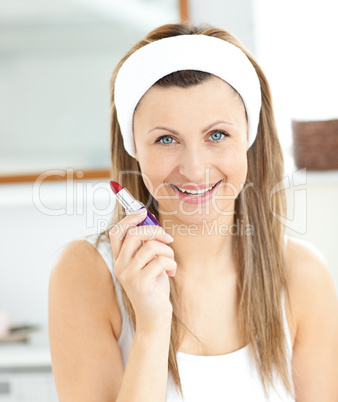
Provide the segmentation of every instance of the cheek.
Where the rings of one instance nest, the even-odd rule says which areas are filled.
[[[233,160],[228,160],[224,165],[223,173],[226,177],[225,184],[221,187],[219,195],[226,196],[229,201],[233,201],[237,198],[243,187],[246,180],[247,172],[247,158],[241,155]]]
[[[163,183],[170,174],[169,166],[160,161],[158,161],[154,158],[148,158],[143,161],[141,161],[140,165],[143,181],[148,190],[156,200],[158,194],[164,193],[166,185]]]
[[[242,189],[244,185],[246,179],[247,173],[247,160],[246,153],[242,153],[238,154],[234,154],[233,157],[226,158],[223,164],[222,172],[226,177],[226,181],[222,189],[220,194],[224,195],[229,197],[229,200],[236,198]]]
[[[239,188],[240,184],[245,182],[247,174],[247,154],[244,148],[237,152],[233,152],[224,157],[222,165],[223,165],[223,172],[227,177],[227,181],[235,186]]]
[[[164,160],[166,160],[165,156],[168,156],[168,151],[167,153],[163,152],[159,152],[158,148],[152,143],[143,142],[139,143],[139,141],[136,146],[137,148],[137,157],[139,164],[143,166],[143,170],[161,166]]]
[[[241,156],[238,160],[238,165],[236,170],[237,172],[238,179],[243,183],[245,182],[247,174],[247,156],[245,151],[245,154]]]

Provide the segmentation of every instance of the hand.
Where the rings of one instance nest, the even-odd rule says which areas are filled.
[[[138,216],[134,213],[125,217],[113,227],[109,233],[114,260],[114,272],[128,296],[135,311],[137,330],[151,331],[170,325],[172,317],[172,306],[169,300],[170,288],[169,276],[175,276],[177,265],[174,259],[174,251],[167,245],[172,241],[162,227],[153,225],[135,226],[146,218],[146,214]]]

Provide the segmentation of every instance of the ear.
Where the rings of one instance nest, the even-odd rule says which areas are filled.
[[[135,149],[134,154],[135,152],[135,158],[138,163],[139,161],[138,156],[136,148]]]
[[[135,155],[134,158],[135,158],[137,162],[139,162],[137,150],[134,136],[133,134],[133,141],[134,155]]]

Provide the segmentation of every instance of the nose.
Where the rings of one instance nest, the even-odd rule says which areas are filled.
[[[183,176],[191,183],[202,184],[200,183],[208,182],[208,178],[210,170],[210,162],[208,157],[201,149],[197,149],[197,147],[185,147],[185,149],[180,152],[179,159],[179,172],[181,176]]]

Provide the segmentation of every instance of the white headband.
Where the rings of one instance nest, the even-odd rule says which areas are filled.
[[[135,157],[135,152],[133,136],[133,119],[134,111],[140,99],[153,84],[161,78],[173,72],[181,70],[197,70],[210,73],[222,79],[232,86],[240,95],[244,103],[248,118],[248,133],[249,147],[253,144],[256,137],[261,106],[261,98],[260,83],[255,70],[248,58],[239,48],[221,39],[204,35],[180,35],[158,40],[144,46],[136,51],[123,63],[116,77],[114,92],[114,100],[125,149],[131,156]]]

